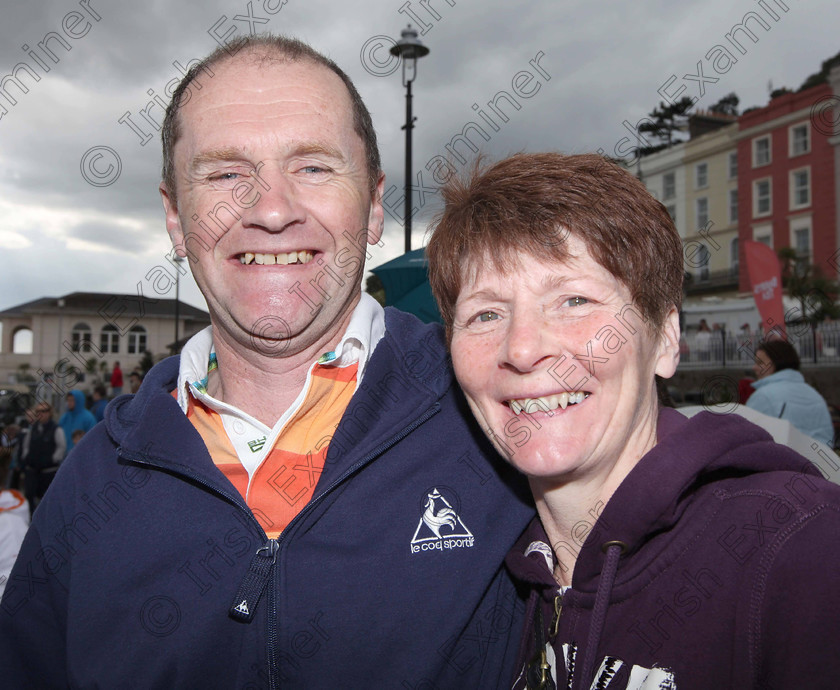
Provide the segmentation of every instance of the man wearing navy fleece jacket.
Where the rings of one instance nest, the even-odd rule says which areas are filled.
[[[384,310],[360,290],[367,243],[377,242],[383,228],[383,176],[369,113],[349,79],[335,64],[298,41],[261,35],[231,42],[189,71],[173,97],[163,128],[164,178],[161,188],[168,232],[179,255],[186,256],[211,312],[212,326],[150,372],[136,395],[117,399],[64,463],[32,524],[0,604],[0,658],[4,687],[433,688],[508,687],[525,610],[503,566],[504,556],[534,514],[525,489],[495,455],[472,420],[452,376],[441,330],[395,310]]]

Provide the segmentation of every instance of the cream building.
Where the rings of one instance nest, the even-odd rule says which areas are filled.
[[[732,122],[715,130],[691,138],[684,146],[686,228],[684,239],[684,263],[687,275],[692,277],[686,284],[688,302],[692,303],[702,295],[733,296],[737,294],[739,270],[738,223],[738,165],[736,136],[738,131],[738,123]]]

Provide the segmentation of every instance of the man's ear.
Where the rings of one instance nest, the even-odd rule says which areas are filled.
[[[680,340],[679,315],[676,308],[672,306],[665,318],[659,334],[659,349],[656,361],[655,374],[666,379],[672,377],[676,371],[680,356],[679,344]]]
[[[161,181],[159,188],[165,213],[165,218],[166,228],[173,246],[176,250],[177,255],[185,258],[186,254],[184,246],[184,234],[178,213],[177,203],[174,195],[170,193],[165,183]]]
[[[384,213],[383,200],[385,176],[384,172],[381,172],[375,189],[372,196],[371,207],[369,215],[367,239],[368,243],[372,245],[378,243],[382,235],[384,228]]]

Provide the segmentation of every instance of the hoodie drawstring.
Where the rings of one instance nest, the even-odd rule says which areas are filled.
[[[595,603],[586,646],[583,650],[580,672],[575,674],[576,678],[575,687],[579,689],[591,687],[596,670],[595,665],[597,657],[597,650],[603,630],[612,590],[615,580],[620,556],[627,550],[627,545],[620,541],[608,541],[601,546],[606,555],[596,595]]]

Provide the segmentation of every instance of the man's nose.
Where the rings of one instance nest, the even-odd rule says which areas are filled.
[[[254,188],[248,195],[243,195],[242,227],[263,230],[269,232],[281,232],[291,225],[305,222],[306,212],[300,196],[300,190],[292,177],[278,168],[265,165],[259,169],[259,184],[252,178],[251,182]]]

